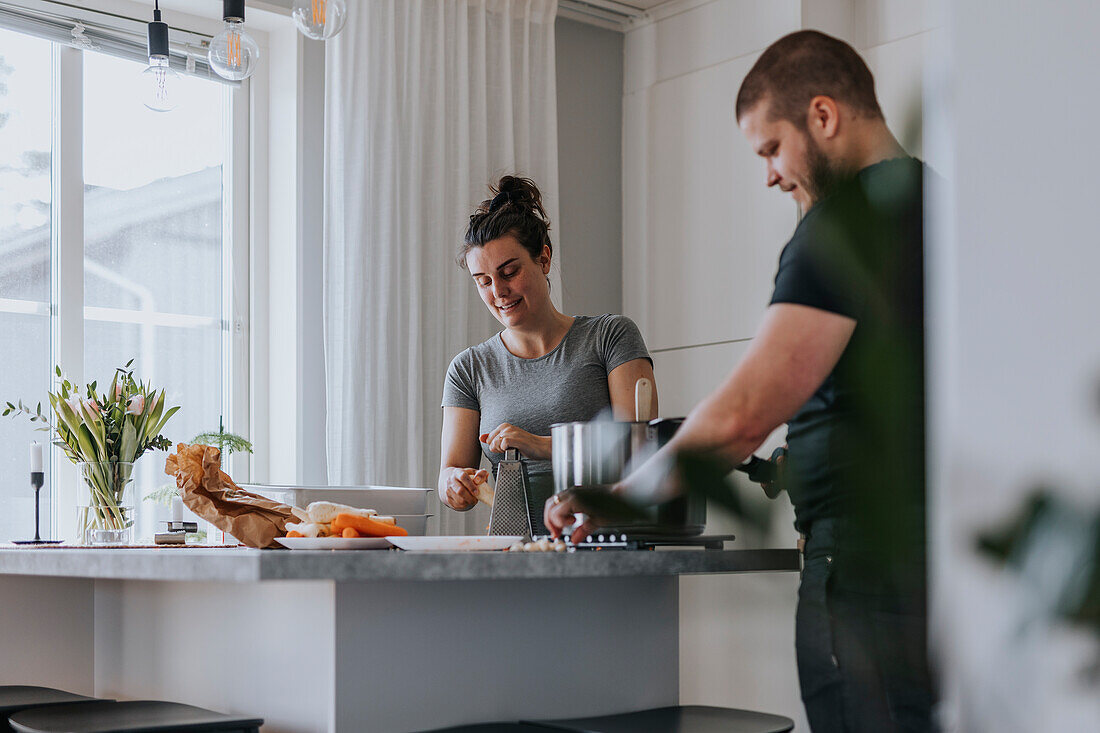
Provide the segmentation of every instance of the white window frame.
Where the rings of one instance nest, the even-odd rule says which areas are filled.
[[[51,364],[59,364],[71,382],[84,383],[84,330],[87,319],[189,327],[209,325],[210,319],[176,314],[154,314],[136,319],[129,311],[84,306],[83,55],[85,51],[53,43],[53,115],[51,186],[51,298],[49,306],[22,300],[0,299],[0,312],[33,313],[51,316]],[[227,319],[220,324],[225,359],[222,408],[227,430],[250,435],[250,226],[251,104],[253,100],[248,80],[237,86],[223,86],[226,133],[223,172],[223,313]],[[50,515],[56,536],[75,536],[77,467],[59,458],[57,451],[51,451],[54,491]],[[240,481],[248,481],[251,467],[248,454],[235,454],[228,469]],[[202,19],[190,19],[197,25],[203,24]],[[218,26],[205,21],[213,32]]]

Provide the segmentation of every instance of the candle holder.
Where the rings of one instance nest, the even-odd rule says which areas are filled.
[[[35,534],[34,539],[28,540],[15,540],[13,544],[25,545],[48,544],[59,544],[62,540],[41,539],[40,534],[40,491],[44,484],[44,473],[40,471],[31,471],[31,483],[34,489],[35,495]]]

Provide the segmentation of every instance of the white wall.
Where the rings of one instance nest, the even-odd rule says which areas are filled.
[[[314,132],[323,128],[325,44],[302,37],[286,16],[253,12],[269,28],[260,68],[252,80],[253,182],[253,227],[251,236],[252,348],[250,434],[256,446],[248,479],[255,482],[315,485],[327,483],[325,436],[325,379],[323,329],[323,259],[321,250],[323,139]]]
[[[556,64],[558,127],[559,222],[552,222],[552,238],[561,254],[562,305],[568,314],[620,313],[622,309],[622,239],[621,144],[622,136],[623,34],[561,18],[556,21]]]
[[[1095,730],[1100,726],[1100,687],[1080,672],[1100,654],[1096,637],[1064,624],[1048,625],[1033,615],[1043,601],[1042,594],[974,557],[974,535],[1014,509],[1041,480],[1065,498],[1096,510],[1100,472],[1100,341],[1095,333],[1100,297],[1095,278],[1100,269],[1095,210],[1100,188],[1094,173],[1100,166],[1095,123],[1100,113],[1095,77],[1100,58],[1094,32],[1100,25],[1100,4],[1090,1],[997,3],[990,0],[955,0],[945,5],[949,30],[937,52],[935,102],[941,113],[929,131],[928,145],[945,161],[946,190],[936,199],[934,236],[929,240],[930,326],[930,438],[934,521],[934,628],[960,730],[1001,732]],[[1044,577],[1048,582],[1069,565],[1061,560]]]
[[[844,38],[861,50],[876,77],[879,97],[889,124],[914,154],[921,154],[920,113],[922,69],[928,26],[924,2],[885,0],[719,0],[672,2],[659,7],[655,22],[641,22],[625,34],[623,205],[624,312],[637,320],[654,353],[663,415],[685,414],[730,371],[745,352],[768,301],[779,254],[797,223],[797,209],[789,198],[766,188],[764,167],[745,142],[734,120],[734,103],[739,84],[761,51],[780,36],[801,28],[816,28]],[[793,646],[797,577],[793,574],[681,579],[681,702],[742,707],[789,715],[804,729]],[[712,511],[707,532],[735,532],[740,546],[794,546],[793,510],[785,496],[776,502],[771,537],[756,537],[727,518]],[[777,434],[758,452],[764,454],[783,439]],[[764,502],[758,489],[745,484],[745,494]]]

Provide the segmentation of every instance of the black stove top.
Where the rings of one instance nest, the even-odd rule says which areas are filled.
[[[721,535],[703,535],[691,537],[668,537],[637,535],[626,533],[605,533],[587,537],[582,543],[568,545],[569,551],[628,550],[653,550],[659,547],[688,547],[709,550],[724,550],[724,543],[735,540],[735,536],[731,534]]]

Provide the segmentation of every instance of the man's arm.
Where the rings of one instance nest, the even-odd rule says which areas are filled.
[[[804,305],[780,303],[770,306],[747,354],[719,387],[693,410],[671,441],[616,487],[617,491],[645,502],[664,501],[679,489],[667,483],[667,467],[672,465],[677,452],[686,449],[711,450],[729,462],[731,469],[743,461],[778,427],[790,419],[824,382],[843,354],[856,325],[855,319]],[[554,498],[545,507],[544,520],[555,537],[574,521],[574,500]],[[582,537],[592,529],[589,523],[576,529],[574,537]]]
[[[856,321],[848,317],[807,306],[779,303],[767,309],[760,328],[744,358],[718,388],[696,406],[669,444],[670,450],[681,450],[686,448],[713,449],[736,465],[749,456],[773,431],[792,417],[822,384],[837,364],[855,328]]]
[[[808,306],[782,303],[772,305],[767,309],[759,330],[744,358],[718,388],[696,406],[669,443],[651,459],[654,465],[638,470],[666,464],[679,450],[692,449],[712,451],[727,460],[732,468],[752,454],[774,430],[790,419],[824,382],[843,354],[856,325],[855,319]],[[621,489],[629,493],[650,493],[641,488],[645,481],[633,481],[631,476]]]

